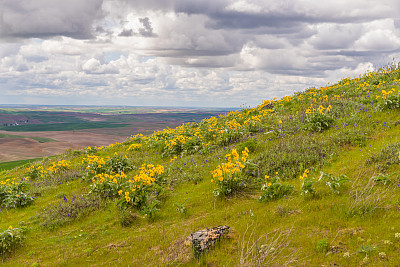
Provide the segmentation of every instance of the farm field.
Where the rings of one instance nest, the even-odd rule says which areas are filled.
[[[65,106],[26,106],[14,105],[10,106],[0,105],[0,162],[17,161],[32,158],[51,156],[63,152],[67,149],[77,149],[89,146],[105,146],[113,143],[125,141],[128,136],[140,133],[147,134],[168,127],[175,127],[185,122],[199,120],[212,115],[217,115],[225,111],[218,109],[209,110],[176,108],[159,108],[99,107]]]
[[[393,64],[387,67],[352,78],[345,78],[335,84],[319,88],[311,88],[280,99],[263,100],[258,106],[239,110],[170,128],[164,128],[151,133],[132,135],[122,142],[113,143],[104,147],[88,147],[71,150],[14,168],[8,167],[0,173],[0,258],[4,266],[302,266],[397,266],[400,260],[400,66]],[[42,132],[44,138],[56,139],[50,132]],[[201,234],[207,232],[208,240],[199,241]],[[23,132],[26,137],[35,132]],[[12,135],[23,133],[6,131]],[[219,228],[225,231],[215,234]],[[94,131],[107,129],[89,129]]]

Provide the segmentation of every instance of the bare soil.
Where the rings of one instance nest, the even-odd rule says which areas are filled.
[[[61,153],[70,148],[74,149],[78,149],[89,146],[105,146],[111,144],[111,143],[122,142],[126,140],[126,136],[120,136],[77,131],[53,131],[51,132],[23,132],[23,136],[36,137],[45,137],[60,141],[58,142],[53,142],[39,143],[38,141],[27,138],[0,138],[0,162],[5,162],[10,161],[27,159],[48,156],[50,156]],[[15,135],[21,135],[21,132],[0,131],[0,133]]]

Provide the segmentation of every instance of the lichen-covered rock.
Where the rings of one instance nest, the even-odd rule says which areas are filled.
[[[186,240],[185,243],[190,244],[192,245],[195,255],[198,256],[202,255],[205,251],[214,246],[216,241],[220,239],[222,235],[230,231],[230,227],[225,225],[221,226],[215,227],[211,229],[205,228],[205,229],[194,232],[189,235]]]

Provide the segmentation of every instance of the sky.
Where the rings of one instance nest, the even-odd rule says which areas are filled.
[[[254,106],[267,99],[279,98],[307,88],[325,86],[346,77],[356,77],[361,74],[400,60],[400,0],[390,0],[184,0],[0,0],[0,104],[169,106],[200,107],[231,107]]]

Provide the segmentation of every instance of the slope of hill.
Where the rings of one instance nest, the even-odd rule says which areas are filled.
[[[164,129],[146,137],[138,135],[132,136],[124,142],[105,147],[70,150],[57,157],[3,172],[0,176],[0,230],[0,248],[3,264],[11,266],[71,266],[78,265],[99,266],[178,265],[247,266],[305,266],[338,265],[350,266],[366,264],[392,266],[400,262],[400,166],[400,72],[398,64],[355,78],[346,78],[334,85],[321,88],[312,88],[278,100],[267,100],[258,106],[193,123],[184,124],[174,129]],[[196,255],[185,239],[191,233],[206,227],[211,228],[220,225],[229,225],[231,232],[203,255]]]

